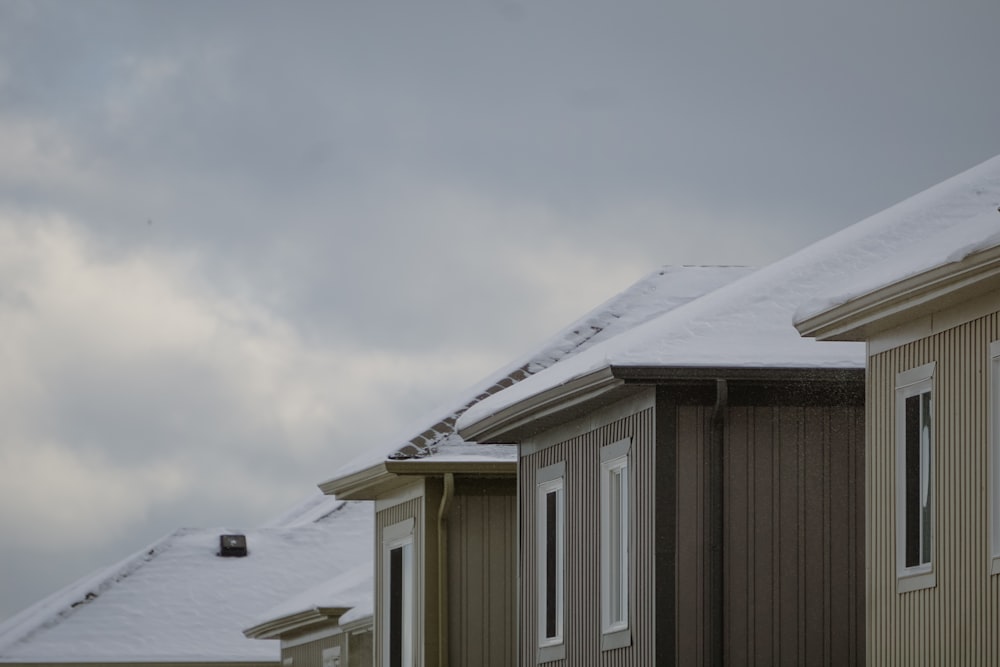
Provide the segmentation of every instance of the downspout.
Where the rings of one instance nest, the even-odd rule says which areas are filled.
[[[706,513],[706,558],[707,574],[705,582],[705,646],[706,666],[719,667],[724,664],[724,608],[725,594],[724,568],[725,546],[724,542],[725,474],[725,418],[728,405],[728,387],[726,379],[716,379],[716,398],[711,417],[710,434],[706,456],[706,482],[705,491]]]
[[[448,525],[447,516],[454,494],[454,473],[445,473],[443,477],[443,492],[438,514],[438,542],[437,546],[438,560],[438,633],[439,658],[438,663],[441,667],[448,667],[448,576],[448,562],[447,551],[448,547],[447,530]]]

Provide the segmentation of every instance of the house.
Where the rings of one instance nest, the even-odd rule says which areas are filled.
[[[259,615],[296,592],[308,589],[362,563],[371,571],[372,503],[340,501],[317,493],[276,521],[251,531],[180,529],[117,564],[82,579],[0,624],[0,665],[173,665],[189,667],[278,667],[282,650],[277,642],[254,641],[242,633]]]
[[[373,663],[373,566],[369,559],[362,563],[319,585],[309,589],[283,602],[260,615],[254,625],[244,631],[245,636],[257,639],[278,639],[281,643],[281,663],[283,667],[370,667]]]
[[[825,341],[862,341],[866,342],[868,411],[865,490],[867,497],[867,665],[1000,665],[1000,391],[1000,158],[994,158],[868,220],[870,228],[894,229],[914,240],[905,251],[802,306],[796,318],[801,334]]]
[[[556,363],[653,317],[688,302],[750,272],[744,267],[665,267],[652,273],[559,333],[536,352],[501,369],[405,432],[392,447],[367,454],[338,472],[334,478],[320,485],[322,491],[347,499],[375,500],[375,588],[374,592],[375,664],[379,666],[470,665],[516,665],[517,497],[517,461],[515,448],[502,443],[485,447],[457,436],[455,420],[472,405]]]
[[[866,638],[864,571],[864,396],[865,348],[857,342],[820,342],[799,337],[792,318],[801,303],[864,271],[886,265],[916,239],[938,228],[937,218],[909,214],[884,224],[865,221],[564,361],[470,407],[457,422],[460,435],[473,442],[518,442],[520,551],[519,622],[520,664],[623,665],[763,665],[864,664]]]

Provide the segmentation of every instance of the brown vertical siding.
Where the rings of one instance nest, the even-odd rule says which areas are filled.
[[[376,609],[380,609],[383,592],[383,576],[382,530],[387,527],[410,518],[414,519],[413,551],[414,561],[414,593],[419,599],[421,595],[421,573],[424,567],[424,556],[422,546],[424,538],[424,513],[423,509],[424,497],[409,500],[376,512],[376,542],[375,546],[376,562],[375,593]],[[415,615],[414,624],[414,634],[418,637],[422,636],[426,622],[419,610]],[[376,665],[384,664],[385,658],[382,654],[381,642],[376,639],[374,647]],[[376,638],[381,629],[381,618],[377,614],[374,620]],[[422,664],[420,651],[415,651],[415,660],[418,665]]]
[[[866,485],[869,502],[867,537],[870,579],[868,587],[868,661],[870,665],[1000,665],[1000,577],[990,576],[988,509],[988,420],[985,401],[988,393],[990,341],[1000,339],[1000,317],[994,313],[914,342],[874,355],[869,359],[868,466]],[[933,384],[934,453],[933,457],[934,538],[932,556],[936,578],[936,587],[902,594],[896,593],[895,514],[895,386],[897,373],[931,362],[936,362]]]
[[[725,458],[723,647],[725,665],[855,665],[863,663],[863,489],[860,482],[864,464],[862,408],[858,407],[736,406],[727,409],[724,446]],[[705,566],[704,457],[711,410],[697,406],[678,407],[677,664],[700,665],[707,661],[704,588]]]
[[[448,525],[449,553],[449,645],[451,665],[478,665],[484,667],[512,667],[516,662],[515,652],[516,544],[516,497],[514,493],[514,483],[511,479],[509,493],[505,495],[456,495],[451,506]]]
[[[537,663],[537,579],[534,561],[536,544],[535,497],[535,474],[538,468],[564,461],[566,467],[564,488],[566,520],[565,546],[566,568],[565,627],[566,659],[545,664],[557,665],[626,667],[655,664],[654,568],[655,548],[654,485],[655,481],[653,408],[649,408],[522,458],[519,466],[521,490],[520,567],[521,575],[520,664],[527,666]],[[629,596],[632,639],[632,646],[606,651],[601,651],[599,538],[600,532],[599,485],[600,447],[625,438],[631,438],[631,500],[634,511],[630,534],[630,551],[634,554]]]

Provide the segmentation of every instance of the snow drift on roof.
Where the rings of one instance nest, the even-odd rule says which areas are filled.
[[[733,266],[665,266],[652,272],[557,333],[532,354],[521,358],[491,374],[401,433],[388,448],[365,452],[336,472],[335,477],[344,477],[377,464],[387,458],[411,458],[437,454],[453,456],[463,455],[457,451],[447,452],[448,447],[464,445],[464,441],[454,433],[455,420],[471,405],[536,373],[654,317],[675,308],[752,272],[753,268]],[[514,450],[497,449],[496,460],[509,460],[515,457]],[[488,456],[481,451],[479,457]]]
[[[362,563],[370,563],[374,520],[371,502],[340,502],[337,510],[309,523],[262,528],[246,532],[249,555],[242,558],[217,557],[220,533],[241,532],[230,529],[181,529],[114,566],[98,572],[58,592],[0,624],[0,662],[112,662],[279,661],[280,649],[277,643],[252,640],[241,634],[255,616],[287,597],[290,591],[303,590]]]
[[[752,274],[589,349],[470,408],[458,422],[462,429],[535,395],[608,366],[657,367],[699,367],[864,368],[864,344],[849,342],[822,342],[801,338],[793,326],[793,315],[800,304],[870,268],[894,262],[923,238],[997,207],[1000,199],[1000,156],[944,182]]]
[[[803,321],[855,299],[877,291],[890,285],[952,263],[960,262],[967,257],[1000,245],[1000,210],[991,206],[987,211],[957,225],[944,227],[937,233],[928,236],[901,255],[888,262],[877,265],[830,291],[806,302],[795,312],[795,323]]]

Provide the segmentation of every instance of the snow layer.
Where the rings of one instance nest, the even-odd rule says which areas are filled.
[[[753,274],[670,311],[612,339],[596,345],[470,408],[459,420],[458,427],[463,429],[519,402],[574,379],[609,366],[682,367],[864,368],[865,354],[862,343],[822,342],[801,338],[793,326],[793,314],[805,302],[873,267],[895,265],[924,239],[996,209],[1000,203],[1000,157],[997,157],[812,245]]]
[[[917,243],[904,255],[896,257],[890,262],[880,263],[827,293],[807,301],[796,312],[795,321],[800,322],[825,312],[850,301],[911,277],[954,263],[960,262],[969,256],[1000,245],[1000,210],[994,207],[964,222],[953,226],[947,226]]]
[[[466,444],[455,432],[454,422],[469,406],[565,359],[668,311],[686,303],[752,272],[752,268],[732,266],[665,266],[649,274],[557,333],[532,354],[523,357],[491,374],[403,431],[388,448],[371,450],[364,453],[337,471],[335,477],[344,477],[377,464],[387,458],[421,458],[425,456],[464,456],[472,452],[451,449]],[[485,460],[510,460],[516,457],[516,449],[499,447],[490,451],[479,449],[476,455]]]
[[[281,651],[277,643],[247,639],[242,632],[256,616],[293,593],[307,589],[366,562],[370,571],[374,518],[371,502],[338,502],[312,521],[302,522],[306,514],[332,501],[312,499],[289,514],[289,521],[246,532],[249,554],[243,558],[219,558],[219,534],[244,532],[230,528],[206,529],[181,529],[115,565],[76,582],[0,624],[0,662],[110,662],[279,661]]]
[[[373,603],[374,579],[374,564],[370,561],[358,565],[271,608],[264,613],[256,616],[252,625],[256,625],[304,612],[326,608],[346,607],[351,609],[340,620],[341,625],[352,620],[364,618],[354,610],[367,611],[370,616]]]

